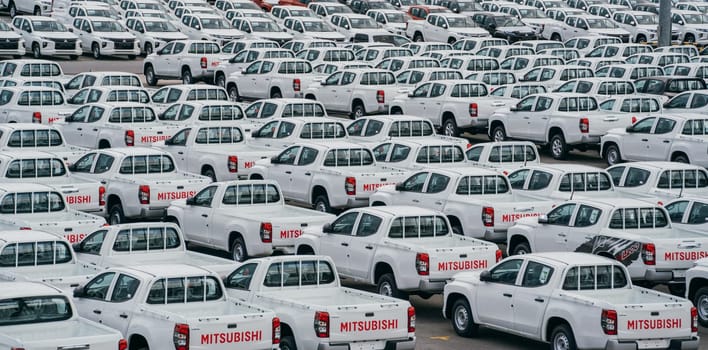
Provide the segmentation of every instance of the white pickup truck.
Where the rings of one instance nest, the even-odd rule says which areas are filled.
[[[464,166],[465,160],[465,150],[459,142],[455,141],[432,138],[419,138],[412,140],[397,140],[385,142],[377,146],[372,148],[374,158],[377,163],[389,166],[396,169],[400,169],[404,171],[417,170],[431,168],[440,168],[459,167]]]
[[[224,181],[248,178],[257,160],[268,158],[278,154],[280,150],[264,147],[260,147],[246,139],[241,127],[235,126],[233,122],[197,122],[178,132],[171,138],[153,146],[171,153],[178,168],[190,172],[208,177],[213,181]]]
[[[86,153],[88,149],[67,144],[61,132],[56,126],[51,126],[32,123],[12,123],[0,125],[0,150],[4,151],[23,150],[33,150],[49,152],[63,159],[67,164],[71,164],[77,160]]]
[[[74,291],[74,299],[80,315],[120,331],[127,340],[129,349],[180,350],[193,349],[216,350],[234,349],[255,350],[277,350],[280,339],[280,322],[273,312],[233,300],[227,296],[219,276],[207,269],[185,264],[133,267],[117,267],[108,269]]]
[[[318,143],[332,141],[342,141],[348,139],[345,125],[341,119],[323,117],[321,118],[279,118],[273,119],[251,133],[252,138],[248,141],[253,148],[262,147],[273,150],[281,150],[297,143],[306,142],[314,142]]]
[[[274,58],[255,61],[241,71],[233,73],[226,78],[226,89],[233,100],[238,101],[242,98],[254,99],[271,98],[302,98],[304,89],[314,82],[315,77],[310,62],[306,60],[291,58]]]
[[[352,209],[342,214],[330,224],[305,232],[297,241],[297,254],[317,254],[330,256],[337,266],[340,276],[376,286],[378,294],[407,299],[408,293],[417,294],[425,298],[442,291],[444,285],[456,272],[482,270],[501,259],[502,253],[495,244],[454,234],[449,222],[442,212],[410,206],[392,206]]]
[[[475,166],[487,168],[495,169],[507,175],[512,171],[530,165],[537,165],[541,164],[541,159],[535,144],[525,141],[504,141],[500,142],[490,142],[478,143],[470,147],[466,152],[467,161],[471,163]]]
[[[212,180],[206,177],[178,170],[172,157],[169,153],[155,149],[139,147],[116,148],[93,151],[87,154],[70,167],[71,171],[102,182],[106,188],[106,206],[110,224],[115,225],[134,218],[159,218],[164,216],[165,211],[172,201],[191,197],[201,188]]]
[[[95,275],[98,269],[93,266],[84,263],[78,262],[69,242],[57,234],[31,230],[24,230],[20,231],[0,231],[0,281],[28,281],[48,283],[60,289],[66,293],[70,293],[74,288],[87,281]]]
[[[147,84],[151,86],[156,86],[159,79],[181,79],[183,84],[191,84],[197,81],[202,80],[206,82],[213,82],[216,68],[220,63],[221,59],[220,54],[220,48],[217,43],[201,40],[176,40],[168,43],[165,46],[146,57],[143,64],[143,70]]]
[[[275,311],[281,320],[281,349],[386,349],[411,350],[415,348],[415,309],[406,301],[362,291],[342,287],[333,260],[324,256],[284,256],[249,260],[224,280],[228,295]],[[315,320],[314,329],[312,323],[307,320]]]
[[[708,181],[708,171],[700,166],[676,162],[649,162],[635,162],[620,164],[607,168],[607,172],[611,175],[615,190],[625,196],[636,196],[638,192],[650,198],[654,198],[661,205],[684,195],[691,195],[703,197],[707,197]]]
[[[313,206],[316,211],[333,212],[333,208],[340,209],[367,205],[369,196],[379,187],[389,184],[395,184],[404,178],[405,172],[376,164],[371,151],[359,145],[347,142],[334,141],[320,144],[310,143],[302,143],[292,146],[270,159],[258,161],[252,170],[251,179],[270,179],[278,182],[286,200]]]
[[[71,243],[77,242],[84,238],[86,234],[106,224],[103,217],[81,212],[68,207],[62,195],[52,187],[46,185],[34,183],[5,183],[0,186],[0,224],[16,229],[25,230],[31,229],[55,233],[61,235]]]
[[[26,123],[51,124],[63,120],[73,112],[74,107],[66,104],[65,98],[62,92],[49,87],[37,86],[16,86],[12,87],[4,87],[0,88],[0,93],[3,97],[0,101],[0,123]]]
[[[76,308],[67,295],[57,288],[43,283],[31,282],[16,282],[14,283],[0,283],[0,306],[3,311],[0,315],[0,346],[7,349],[77,349],[75,348],[98,350],[127,350],[127,343],[118,331],[79,316]]]
[[[610,199],[576,200],[568,201],[556,207],[546,215],[519,220],[508,232],[508,251],[510,255],[535,252],[571,251],[595,254],[618,260],[627,267],[633,280],[651,286],[658,284],[667,284],[672,292],[679,294],[683,292],[685,272],[697,259],[708,255],[708,235],[704,232],[690,231],[672,227],[668,212],[661,206],[638,200],[610,198]]]
[[[627,270],[620,263],[601,257],[576,253],[545,253],[509,257],[489,270],[458,274],[445,286],[443,315],[450,320],[453,328],[458,335],[469,337],[476,336],[481,326],[551,344],[551,349],[641,349],[654,348],[699,349],[697,312],[688,300],[632,285]]]
[[[119,102],[121,103],[102,103],[88,104],[79,108],[70,116],[65,119],[65,123],[59,124],[69,144],[91,148],[104,148],[134,146],[148,146],[155,142],[166,140],[179,130],[181,126],[164,124],[157,120],[155,110],[147,104]]]
[[[462,14],[446,13],[432,13],[427,16],[425,20],[410,20],[406,28],[406,36],[417,42],[427,41],[442,42],[446,42],[451,45],[458,40],[473,37],[477,38],[482,37],[490,37],[490,33],[477,25],[471,17]]]
[[[267,256],[277,253],[295,253],[295,240],[309,227],[320,226],[333,220],[333,215],[299,207],[286,205],[276,181],[250,180],[234,182],[221,182],[208,185],[194,196],[185,200],[174,201],[167,211],[167,220],[178,223],[184,230],[186,239],[191,243],[229,252],[235,261],[243,261],[251,257]]]
[[[105,214],[105,188],[100,182],[72,174],[68,171],[64,161],[51,153],[31,150],[18,150],[14,151],[0,152],[0,183],[37,183],[51,186],[63,193],[66,203],[73,209],[100,215]]]
[[[75,243],[73,247],[79,262],[101,269],[113,267],[180,263],[203,267],[215,272],[221,276],[225,276],[232,272],[235,264],[230,260],[187,250],[187,245],[182,232],[178,226],[172,223],[150,223],[142,222],[107,226],[89,234],[79,243]]]
[[[708,198],[695,196],[683,196],[665,204],[665,207],[669,213],[673,228],[675,227],[687,230],[694,230],[702,232],[708,231]]]
[[[505,241],[508,228],[517,220],[524,217],[535,217],[543,214],[552,208],[553,202],[549,200],[540,200],[517,193],[512,190],[506,177],[496,171],[471,167],[463,168],[433,169],[412,172],[408,178],[394,186],[385,186],[378,189],[370,198],[371,206],[410,205],[442,211],[450,222],[453,233],[493,241]]]

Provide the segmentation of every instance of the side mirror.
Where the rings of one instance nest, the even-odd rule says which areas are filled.
[[[300,28],[299,27],[298,32],[303,33],[304,33],[304,29]]]
[[[88,33],[92,33],[92,29],[89,28],[85,31]]]
[[[330,223],[325,223],[322,227],[322,232],[325,233],[330,234],[328,233],[333,233],[332,227]]]
[[[195,203],[195,197],[191,197],[186,199],[186,204],[192,206],[190,205],[195,205],[196,201]]]
[[[680,25],[684,25],[684,22],[681,20],[680,19],[677,23]]]
[[[279,164],[279,160],[278,156],[275,156],[271,157],[271,164]]]
[[[404,183],[400,182],[395,185],[395,190],[400,192],[405,191],[405,188]]]
[[[480,281],[485,282],[490,282],[491,280],[491,275],[489,271],[487,270],[485,270],[481,272],[479,276]]]
[[[163,55],[162,50],[158,51],[155,51],[155,54],[158,55],[162,55],[162,53]]]
[[[76,298],[81,298],[85,297],[85,291],[83,286],[78,286],[80,287],[76,287],[73,291],[73,297]]]
[[[164,140],[164,144],[168,146],[174,145],[174,142],[172,138],[171,138]]]
[[[250,28],[246,28],[245,27],[244,32],[249,33],[251,33],[252,32]]]
[[[283,28],[283,32],[287,32],[287,29],[285,28]]]
[[[496,23],[490,23],[489,26],[490,29],[496,29],[497,26]]]
[[[145,33],[145,30],[141,28],[141,29],[138,30],[139,33]]]
[[[548,219],[547,215],[542,215],[538,216],[538,223],[542,224],[546,224],[548,223]]]
[[[198,25],[197,24],[194,28],[197,30],[201,30],[201,27]]]
[[[72,244],[73,251],[77,253],[82,252],[82,248],[81,243],[76,243]]]
[[[411,98],[415,97],[414,96],[413,92],[411,92],[407,94],[407,97]]]
[[[627,127],[626,127],[625,131],[628,133],[633,133],[634,131],[633,126],[629,126]]]
[[[72,164],[68,166],[68,170],[72,172],[76,170],[76,164],[74,164],[76,163]]]
[[[73,28],[68,28],[68,31],[73,33],[74,32]]]

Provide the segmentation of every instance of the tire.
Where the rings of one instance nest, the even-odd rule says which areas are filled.
[[[460,298],[453,304],[450,319],[453,328],[458,335],[464,337],[473,337],[477,335],[479,327],[474,321],[470,306],[466,299]]]
[[[672,159],[673,162],[683,163],[686,164],[690,164],[688,157],[683,154],[676,154]]]
[[[145,55],[146,57],[151,54],[153,53],[153,48],[151,43],[146,43],[144,47]]]
[[[551,35],[551,40],[556,41],[560,41],[558,42],[562,41],[560,35],[557,33],[555,33]]]
[[[366,115],[366,112],[364,106],[359,102],[358,102],[352,106],[352,118],[357,119],[362,117]]]
[[[695,36],[693,34],[689,33],[687,34],[686,34],[684,38],[684,42],[691,43],[695,43]]]
[[[528,243],[524,242],[520,243],[515,246],[512,252],[512,255],[521,255],[528,254],[532,253],[531,249]]]
[[[562,324],[555,327],[552,332],[550,345],[551,350],[577,350],[577,346],[575,342],[573,333],[569,326],[565,324]]]
[[[377,282],[377,292],[378,294],[392,297],[400,299],[407,299],[408,295],[402,291],[398,290],[394,277],[392,273],[388,273],[381,275]]]
[[[317,196],[316,195],[313,205],[313,209],[322,212],[332,213],[332,209],[329,202],[328,198],[326,194],[321,194]]]
[[[127,56],[128,60],[134,60],[136,59],[136,55],[129,55]]]
[[[150,86],[156,86],[158,82],[154,69],[152,65],[147,65],[144,70],[144,74],[146,79],[146,83]]]
[[[282,94],[279,89],[278,91],[277,89],[271,92],[271,98],[276,99],[282,98]]]
[[[646,37],[644,35],[640,34],[636,36],[635,43],[642,43],[647,41]]]
[[[42,9],[38,6],[35,6],[33,11],[33,15],[36,16],[40,16],[42,15],[41,10]]]
[[[32,46],[32,54],[33,58],[37,59],[41,59],[42,56],[40,47],[38,43],[33,43]]]
[[[234,85],[228,88],[228,95],[230,100],[234,102],[240,102],[241,99],[239,93],[238,88]]]
[[[504,126],[503,125],[499,125],[495,127],[494,128],[490,136],[490,140],[497,142],[505,141],[507,138]]]
[[[553,158],[557,160],[563,160],[566,158],[568,151],[568,147],[565,141],[564,137],[562,133],[556,133],[551,137],[550,142],[550,151]]]
[[[217,182],[216,176],[214,170],[210,167],[209,167],[203,171],[202,174],[204,176],[209,177],[212,181],[213,182]]]
[[[11,2],[10,1],[9,8],[9,14],[11,18],[13,18],[18,15],[17,11],[16,6],[14,2],[15,1]]]
[[[442,131],[441,129],[443,135],[448,136],[459,137],[459,131],[455,121],[454,118],[449,118],[449,117],[444,120],[442,127]]]
[[[91,53],[92,51],[92,57],[97,60],[101,58],[101,54],[99,45],[97,44],[99,43],[93,43]]]
[[[224,74],[218,74],[215,80],[215,85],[220,87],[225,88],[226,86],[226,79]]]
[[[114,205],[109,209],[109,213],[108,222],[111,225],[115,225],[123,223],[127,222],[126,221],[123,209],[121,204],[119,203]]]
[[[419,33],[415,33],[414,38],[413,36],[413,41],[416,42],[423,42],[424,40],[423,35]]]
[[[189,84],[193,84],[194,80],[190,69],[188,68],[184,68],[181,76],[182,84],[189,85]]]
[[[294,337],[292,336],[285,336],[281,338],[280,343],[280,350],[297,350],[297,348]]]
[[[76,55],[71,55],[70,54],[69,59],[73,61],[78,60],[78,57],[80,56]]]
[[[686,288],[684,283],[672,283],[667,285],[668,288],[671,294],[675,296],[683,298],[686,294]]]
[[[605,152],[605,157],[604,157],[609,167],[618,164],[622,162],[621,155],[620,151],[617,145],[613,144],[609,146],[608,146]]]
[[[232,245],[230,250],[231,256],[233,260],[238,262],[242,262],[248,259],[248,255],[245,243],[242,237],[237,237],[234,241]]]
[[[708,287],[702,287],[697,290],[693,300],[694,305],[697,309],[698,315],[698,321],[702,327],[708,327]]]

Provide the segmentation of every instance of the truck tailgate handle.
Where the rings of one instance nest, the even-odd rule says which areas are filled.
[[[678,244],[678,248],[683,249],[699,248],[701,247],[701,243],[694,241],[686,241]]]
[[[387,180],[387,178],[380,178],[381,183],[382,182],[386,182]]]
[[[526,212],[534,210],[534,207],[526,207],[524,208],[514,208],[514,211],[521,212]]]
[[[503,293],[503,296],[506,297],[511,298],[512,296],[512,294],[508,293]]]
[[[458,256],[462,259],[467,258],[467,254],[461,254]]]
[[[373,246],[369,245],[365,246],[365,248],[369,250],[373,250]]]
[[[158,136],[159,135],[163,134],[163,131],[157,131]]]
[[[70,227],[68,227],[63,230],[66,232],[71,232],[74,230]]]
[[[347,243],[342,242],[341,245],[347,247],[350,245]]]
[[[535,302],[539,302],[542,303],[546,301],[542,298],[535,298],[534,300]]]
[[[365,312],[365,317],[373,317],[375,316],[374,312],[367,312],[366,314]]]
[[[119,317],[126,319],[128,318],[128,315],[124,313],[120,314],[119,313]]]
[[[178,191],[179,190],[184,189],[184,186],[180,185],[181,186],[177,186]]]

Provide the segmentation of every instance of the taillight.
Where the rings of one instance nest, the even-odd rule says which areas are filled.
[[[378,90],[376,94],[377,102],[378,103],[384,103],[385,101],[385,94],[384,90]]]
[[[237,173],[238,171],[238,157],[236,156],[228,156],[228,171],[231,173]]]
[[[264,243],[272,243],[272,223],[268,222],[262,222],[260,225],[260,233],[261,241]]]
[[[99,206],[105,206],[106,204],[105,197],[106,189],[104,186],[100,186],[99,189],[98,194]]]
[[[176,350],[189,350],[189,335],[190,331],[189,329],[189,325],[180,323],[175,325],[173,335],[173,342]]]
[[[25,348],[19,347],[11,347],[11,350],[25,350]]]
[[[429,255],[426,253],[417,253],[416,256],[415,265],[418,275],[429,275],[429,270],[430,262]]]
[[[579,121],[579,128],[581,133],[588,133],[589,131],[589,119],[587,118],[581,118]]]
[[[128,341],[124,339],[120,339],[118,343],[118,350],[126,350],[128,346],[127,342]]]
[[[281,326],[280,321],[278,317],[274,317],[272,320],[272,344],[275,345],[280,343],[281,333]]]
[[[135,134],[133,130],[126,130],[125,135],[125,142],[126,146],[134,146]]]
[[[330,318],[328,312],[316,311],[314,319],[314,328],[317,338],[329,338],[330,322]]]
[[[478,117],[478,104],[476,103],[470,103],[469,106],[469,113],[470,117]]]
[[[19,230],[31,230],[31,227],[20,227]]]
[[[499,249],[497,249],[495,255],[496,261],[497,263],[502,260],[503,255],[501,250]]]
[[[347,195],[356,195],[356,178],[354,177],[346,177],[345,182],[345,190]]]
[[[34,112],[32,118],[32,122],[35,123],[41,124],[42,120],[42,113],[40,112]]]
[[[609,310],[603,309],[601,315],[601,326],[603,330],[606,335],[617,335],[617,312],[614,310]]]
[[[202,69],[206,69],[207,67],[207,58],[205,57],[201,57],[200,62],[200,66]]]
[[[140,185],[139,188],[139,200],[140,204],[150,204],[150,187],[147,185]]]
[[[293,89],[295,92],[299,92],[301,89],[301,80],[299,79],[293,79]]]
[[[690,313],[691,311],[691,332],[698,332],[698,316],[697,309],[696,307],[692,307]]]
[[[482,220],[485,227],[493,227],[494,225],[494,208],[492,207],[483,207],[482,214]]]
[[[634,124],[635,124],[637,120],[636,116],[633,116],[631,119],[631,123]]]
[[[652,243],[645,243],[642,247],[642,259],[645,265],[655,265],[656,263],[656,248],[654,244]]]
[[[415,309],[413,306],[409,306],[407,311],[408,321],[408,331],[409,333],[413,333],[415,332],[416,324],[416,320]]]

